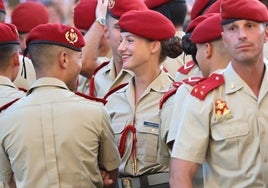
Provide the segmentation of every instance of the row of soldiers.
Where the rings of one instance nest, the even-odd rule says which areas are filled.
[[[268,15],[266,6],[258,0],[238,0],[196,1],[191,12],[191,20],[186,29],[186,35],[181,30],[186,14],[186,2],[182,0],[164,1],[137,1],[115,0],[93,2],[81,0],[74,9],[74,19],[76,27],[59,24],[39,24],[31,29],[26,37],[24,55],[20,62],[19,47],[20,43],[15,24],[0,24],[1,33],[5,33],[0,40],[0,50],[3,73],[0,77],[4,82],[1,87],[6,95],[0,114],[0,180],[11,187],[159,187],[267,187],[266,148],[267,142],[265,137],[267,116],[264,109],[267,99],[266,63],[264,58],[263,47],[267,39],[267,29]],[[26,55],[33,65],[36,79],[27,89],[26,93],[19,92],[13,81],[21,71],[27,76],[25,65]],[[92,21],[81,21],[81,11],[90,6],[95,10]],[[171,59],[181,58],[183,52],[192,57],[181,67],[173,61],[173,68],[169,67]],[[179,15],[175,5],[181,8],[184,16],[178,23],[172,22],[172,15]],[[89,24],[84,28],[78,27],[86,23]],[[105,56],[110,53],[108,60]]]

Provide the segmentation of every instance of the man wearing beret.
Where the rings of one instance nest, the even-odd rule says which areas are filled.
[[[0,23],[0,34],[1,32],[0,39],[0,110],[1,108],[0,113],[4,107],[4,106],[11,102],[24,96],[25,96],[25,92],[21,91],[15,86],[13,82],[18,73],[19,67],[19,37],[15,26],[11,24]],[[0,188],[1,188],[5,187],[4,186],[0,181]]]
[[[37,79],[33,84],[29,90],[27,96],[17,101],[0,115],[0,123],[1,127],[0,132],[0,181],[12,183],[13,175],[17,188],[28,187],[104,187],[103,182],[102,175],[99,169],[107,170],[113,182],[112,188],[116,182],[120,157],[115,142],[113,132],[110,125],[110,118],[103,104],[81,97],[72,92],[76,85],[76,81],[81,69],[81,49],[86,44],[80,31],[73,27],[57,24],[42,24],[32,29],[26,41],[28,50],[37,74]]]
[[[0,40],[0,91],[0,107],[14,100],[15,99],[25,96],[25,92],[21,91],[15,86],[13,82],[16,77],[18,73],[19,67],[19,38],[16,27],[12,24],[0,23],[0,29],[1,33]]]
[[[199,66],[204,78],[205,78],[214,73],[220,72],[226,67],[230,60],[229,55],[227,50],[224,46],[223,42],[221,38],[222,29],[220,15],[219,13],[212,13],[199,16],[192,21],[201,20],[198,24],[194,29],[191,36],[191,41],[196,44],[197,48],[197,53],[196,58]],[[199,80],[195,77],[191,77],[184,81],[184,84],[179,87],[169,108],[173,108],[173,112],[167,111],[163,111],[162,116],[166,116],[170,118],[169,121],[170,125],[166,141],[167,145],[172,146],[176,138],[177,134],[177,130],[180,129],[179,124],[180,120],[184,114],[183,109],[188,105],[188,101],[186,99],[195,85],[202,81],[203,79]],[[193,181],[193,187],[203,187],[202,180],[203,177],[201,165],[196,177],[195,181]],[[171,164],[170,169],[172,176],[172,178],[176,177],[177,170],[176,165]],[[175,150],[177,150],[177,145],[175,145]],[[168,115],[172,113],[172,116]],[[168,128],[168,125],[164,126]],[[171,181],[172,184],[175,181]],[[203,34],[206,33],[206,35]]]
[[[268,95],[267,65],[264,61],[263,46],[268,38],[268,31],[266,25],[268,21],[268,14],[267,9],[260,1],[256,0],[247,1],[241,0],[221,0],[221,23],[223,28],[222,37],[224,44],[230,55],[231,61],[221,74],[215,73],[197,85],[191,90],[191,94],[187,98],[188,103],[185,107],[184,115],[179,122],[180,129],[178,130],[172,153],[172,159],[171,164],[173,169],[177,168],[177,174],[171,172],[171,183],[172,187],[192,187],[192,180],[200,164],[204,164],[204,187],[250,187],[259,188],[268,186],[268,166],[267,161],[268,155],[267,150],[268,144],[267,135],[268,113],[267,115]]]

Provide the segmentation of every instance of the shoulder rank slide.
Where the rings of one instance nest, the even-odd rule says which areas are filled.
[[[182,82],[191,86],[193,86],[199,83],[205,79],[206,78],[200,77],[190,77],[181,81],[184,81]]]
[[[183,74],[186,75],[192,70],[195,65],[194,61],[192,60],[185,63],[185,64],[178,69],[178,73],[179,72]]]
[[[224,78],[222,74],[212,74],[212,75],[208,77],[201,82],[194,86],[191,92],[191,96],[192,95],[200,99],[200,100],[204,100],[208,93],[214,89],[218,87],[224,83]]]

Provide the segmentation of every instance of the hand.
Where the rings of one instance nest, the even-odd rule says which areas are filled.
[[[96,18],[100,18],[98,17],[105,18],[106,16],[107,8],[108,4],[108,0],[98,0],[96,9],[95,14]]]
[[[112,179],[110,177],[109,173],[105,170],[100,169],[101,174],[103,181],[104,187],[108,187],[114,183]]]

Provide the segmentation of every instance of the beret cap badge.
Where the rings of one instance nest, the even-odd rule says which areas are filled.
[[[68,42],[72,44],[76,43],[78,40],[78,36],[73,29],[70,29],[70,31],[68,31],[65,33],[65,37]]]

